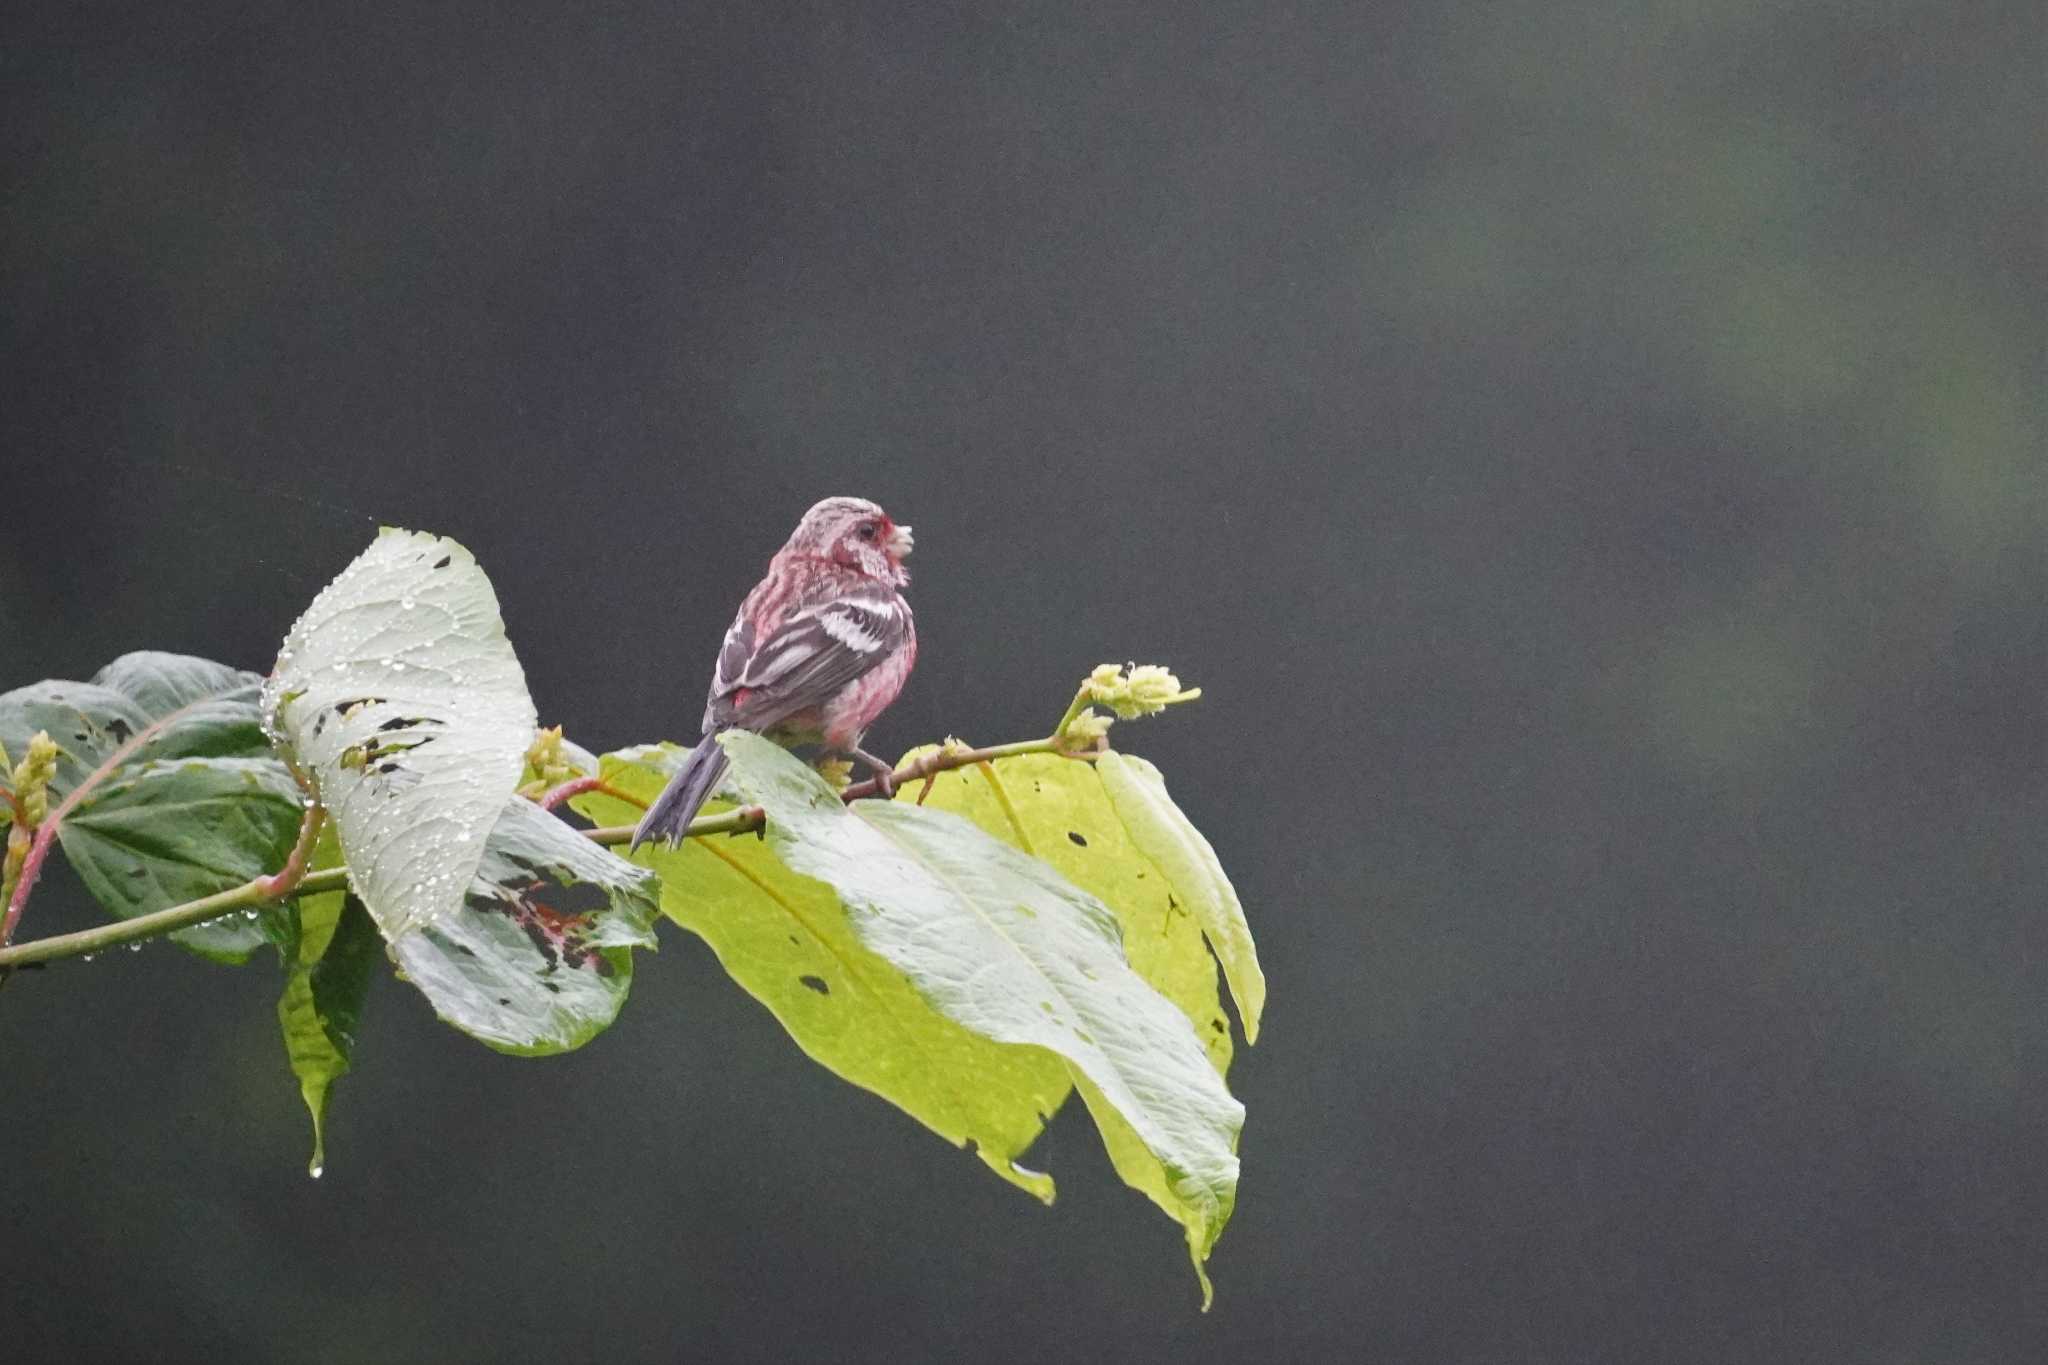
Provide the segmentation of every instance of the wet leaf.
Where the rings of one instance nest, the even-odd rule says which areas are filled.
[[[1070,1089],[1064,1067],[1051,1055],[992,1042],[955,1023],[926,1002],[897,969],[861,945],[831,887],[789,870],[766,843],[748,835],[690,840],[677,850],[643,846],[635,860],[659,873],[663,912],[709,944],[733,979],[771,1011],[805,1053],[837,1075],[880,1096],[950,1142],[969,1146],[995,1173],[1049,1202],[1055,1190],[1051,1178],[1016,1163]],[[613,787],[650,802],[667,783],[659,749],[604,756],[603,777]],[[597,792],[574,799],[574,809],[600,824],[632,824],[641,808]]]
[[[487,579],[467,550],[445,538],[388,529],[318,596],[289,633],[262,698],[269,723],[314,781],[336,827],[355,890],[389,941],[450,915],[462,904],[490,833],[517,781],[536,728],[534,711]]]
[[[1094,764],[1053,755],[1018,755],[939,774],[927,795],[919,782],[899,791],[897,799],[959,814],[993,836],[1050,864],[1071,882],[1100,899],[1119,918],[1124,949],[1133,969],[1188,1017],[1218,1073],[1226,1073],[1232,1056],[1231,1032],[1218,997],[1217,966],[1199,926],[1160,869],[1139,848],[1117,813]],[[1120,1177],[1183,1225],[1206,1305],[1212,1295],[1204,1265],[1230,1209],[1212,1215],[1205,1193],[1192,1202],[1184,1199],[1160,1159],[1103,1095],[1077,1070],[1075,1077]],[[929,747],[904,755],[905,763],[930,751]]]
[[[1194,1025],[1219,1073],[1226,1073],[1232,1057],[1231,1029],[1219,1001],[1216,963],[1204,941],[1201,928],[1175,896],[1167,880],[1139,849],[1115,812],[1092,763],[1046,754],[1027,754],[938,773],[928,795],[919,782],[900,789],[897,800],[960,814],[994,837],[1044,861],[1077,886],[1095,896],[1117,914],[1126,956],[1135,971],[1182,1010]],[[905,754],[902,764],[922,756],[936,746],[927,746]]]
[[[36,730],[46,731],[60,747],[52,803],[68,797],[133,739],[142,741],[104,774],[59,828],[60,843],[90,891],[110,913],[126,918],[217,892],[278,868],[291,847],[300,817],[298,792],[260,728],[259,675],[200,658],[143,650],[116,658],[89,681],[50,680],[0,694],[0,746],[19,756]],[[178,932],[174,940],[219,961],[241,961],[265,941],[264,927],[251,917],[236,916]]]
[[[1071,1067],[1092,1108],[1118,1119],[1105,1135],[1135,1140],[1155,1161],[1167,1208],[1183,1221],[1198,1272],[1233,1209],[1238,1173],[1236,1142],[1244,1111],[1223,1085],[1189,1019],[1129,968],[1113,912],[1043,863],[999,842],[963,818],[898,802],[859,802],[849,810],[819,777],[769,741],[735,731],[719,737],[732,760],[732,786],[768,813],[767,840],[785,865],[833,886],[861,943],[896,967],[935,1009],[984,1038],[1051,1052]]]
[[[279,870],[291,852],[303,817],[302,794],[282,764],[272,759],[213,758],[158,761],[124,766],[112,777],[91,790],[59,826],[58,838],[70,862],[94,897],[116,916],[128,918],[210,895]],[[175,940],[216,960],[241,962],[265,939],[256,909],[180,930]]]
[[[660,910],[658,879],[584,838],[560,819],[516,797],[502,805],[460,909],[399,935],[391,950],[405,978],[425,994],[442,1020],[504,1052],[542,1056],[579,1047],[613,1023],[629,992],[632,975],[631,947],[654,947],[652,924]]]

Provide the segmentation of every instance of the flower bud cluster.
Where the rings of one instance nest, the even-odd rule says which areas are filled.
[[[20,877],[33,841],[33,831],[48,816],[50,783],[54,779],[59,748],[46,732],[39,731],[31,738],[25,757],[10,769],[4,751],[0,749],[0,776],[8,779],[14,798],[14,806],[6,809],[9,822],[4,860],[0,860],[0,899],[11,894]],[[19,808],[19,819],[15,819],[15,807]]]
[[[525,756],[526,769],[534,775],[532,779],[522,784],[518,790],[520,795],[537,800],[555,787],[581,775],[580,770],[565,749],[562,726],[541,728]]]
[[[49,783],[54,779],[59,748],[46,732],[39,731],[31,738],[25,757],[12,769],[10,785],[31,827],[39,825],[48,813]]]
[[[1182,689],[1179,679],[1162,665],[1127,665],[1128,672],[1114,664],[1103,664],[1092,671],[1085,685],[1089,700],[1108,706],[1120,718],[1128,720],[1159,713],[1170,705],[1195,699],[1201,695],[1200,689]]]

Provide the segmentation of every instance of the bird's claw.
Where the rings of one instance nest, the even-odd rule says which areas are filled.
[[[856,746],[851,752],[852,756],[868,766],[874,773],[873,779],[877,793],[886,799],[893,799],[897,786],[893,766]]]

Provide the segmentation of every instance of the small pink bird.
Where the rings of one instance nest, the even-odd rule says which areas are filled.
[[[917,647],[912,611],[901,591],[910,579],[901,562],[913,549],[912,527],[896,525],[879,506],[863,499],[834,496],[811,507],[741,606],[724,639],[703,719],[703,738],[637,827],[632,848],[649,841],[678,842],[728,765],[716,734],[734,728],[760,733],[785,744],[821,743],[828,751],[851,755],[885,775],[892,767],[858,747],[865,731],[899,694],[914,664]]]

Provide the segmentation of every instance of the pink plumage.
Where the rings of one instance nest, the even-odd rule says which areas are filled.
[[[909,579],[901,564],[913,546],[910,526],[898,526],[874,502],[836,496],[812,506],[738,610],[718,657],[703,719],[704,737],[641,822],[633,843],[679,840],[727,766],[715,734],[733,728],[759,732],[786,744],[816,743],[887,770],[858,746],[865,731],[899,694],[916,660],[914,616],[901,591]]]

